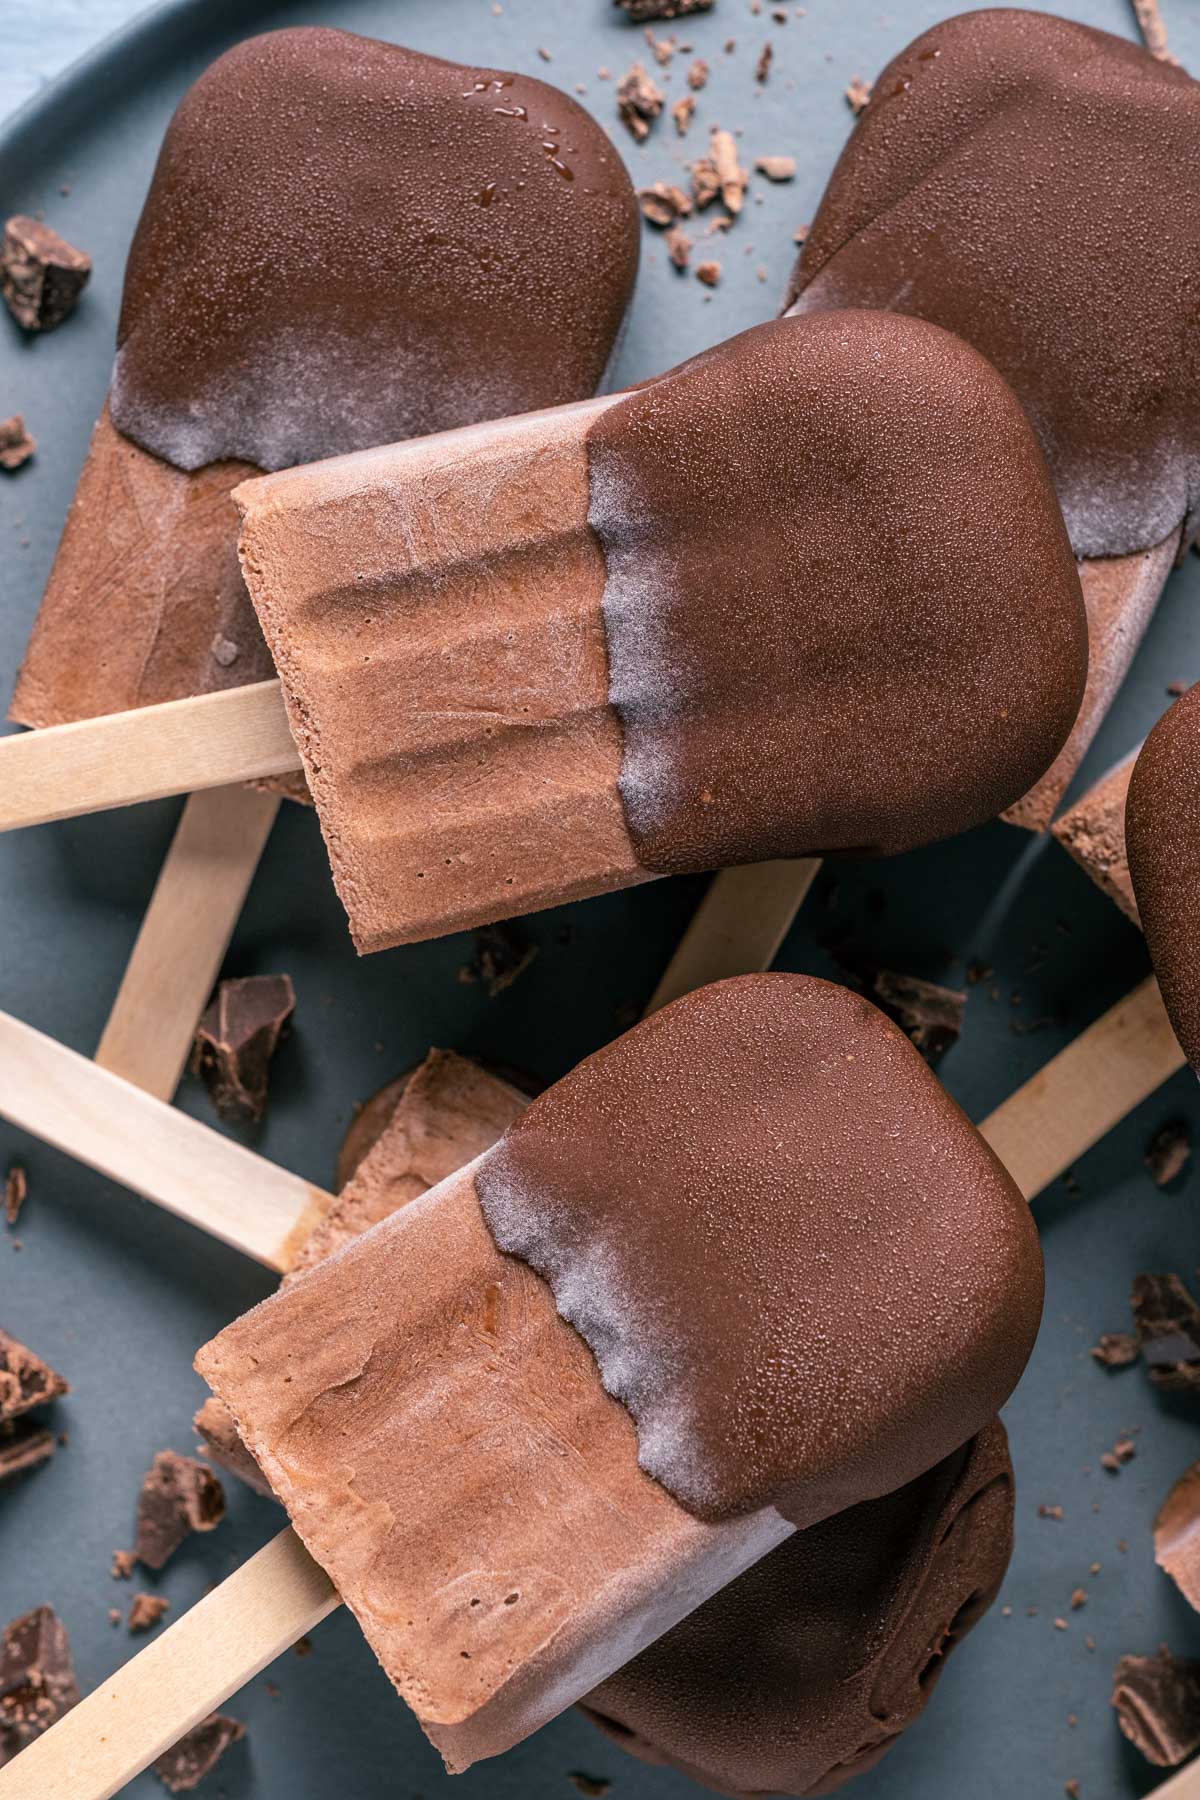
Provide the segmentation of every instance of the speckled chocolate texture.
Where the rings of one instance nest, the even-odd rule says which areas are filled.
[[[1200,1074],[1200,689],[1197,685],[1175,703],[1150,734],[1134,767],[1126,799],[1125,844],[1138,912],[1172,1026],[1192,1067]]]
[[[123,433],[183,470],[234,457],[272,470],[335,453],[577,398],[599,384],[633,285],[640,227],[632,187],[606,134],[575,101],[534,78],[453,64],[333,29],[304,27],[251,38],[221,57],[188,92],[171,122],[128,262],[112,396],[112,418]]]
[[[666,1763],[708,1788],[739,1797],[824,1794],[875,1765],[923,1710],[949,1654],[991,1605],[1007,1567],[1012,1547],[1013,1481],[1004,1427],[995,1420],[968,1445],[898,1492],[860,1505],[790,1538],[589,1695],[584,1710],[627,1751],[652,1763]]]
[[[805,311],[853,305],[889,308],[932,320],[968,338],[1013,383],[1046,449],[1076,553],[1083,557],[1123,554],[1158,544],[1185,520],[1185,542],[1196,534],[1200,481],[1200,339],[1194,325],[1200,275],[1200,83],[1131,42],[1048,15],[1000,8],[969,13],[932,28],[887,65],[839,162],[800,256],[789,297]]]
[[[896,852],[988,820],[1026,791],[1058,753],[1078,710],[1086,669],[1086,626],[1076,570],[1043,457],[1013,393],[980,356],[945,331],[883,313],[852,312],[778,321],[743,334],[628,395],[589,428],[590,521],[604,552],[610,699],[624,730],[620,791],[631,838],[642,866],[665,873],[839,850]]]
[[[807,977],[775,974],[713,984],[664,1009],[583,1063],[528,1107],[476,1169],[476,1189],[497,1245],[529,1262],[550,1284],[559,1311],[593,1348],[605,1386],[630,1409],[637,1425],[640,1464],[690,1510],[713,1521],[773,1506],[801,1529],[862,1500],[888,1493],[931,1468],[989,1422],[1017,1381],[1035,1337],[1042,1301],[1041,1256],[1028,1208],[1008,1174],[899,1029],[850,991]]]

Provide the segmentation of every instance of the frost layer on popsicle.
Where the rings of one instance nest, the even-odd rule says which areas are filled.
[[[237,568],[231,488],[247,473],[584,396],[600,384],[633,287],[640,231],[631,185],[607,136],[573,99],[530,77],[450,63],[334,29],[302,27],[250,38],[218,59],[186,94],[169,127],[129,257],[111,393],[89,455],[14,698],[12,717],[39,726],[265,679],[273,672]]]
[[[899,1031],[855,995],[803,977],[761,976],[702,990],[655,1015],[534,1102],[492,1151],[344,1248],[223,1332],[197,1359],[300,1533],[355,1612],[386,1670],[453,1766],[502,1749],[588,1691],[799,1525],[893,1490],[951,1454],[987,1423],[1021,1374],[1042,1304],[1040,1251],[1027,1208],[1007,1174]],[[611,1393],[617,1325],[599,1365],[530,1263],[497,1249],[481,1208],[520,1220],[561,1206],[563,1253],[577,1262],[574,1208],[586,1182],[605,1246],[587,1257],[611,1304],[660,1312],[634,1356],[656,1389],[649,1405],[637,1381],[638,1424]],[[625,1281],[625,1248],[652,1241],[638,1286]],[[656,1120],[660,1131],[641,1168],[631,1161]],[[665,1448],[666,1485],[646,1470]],[[559,1170],[575,1150],[571,1193]],[[741,1323],[741,1342],[731,1347],[731,1308]]]
[[[948,20],[922,35],[887,66],[835,170],[794,272],[787,300],[801,311],[863,304],[927,318],[965,336],[1009,379],[1033,421],[1046,452],[1077,557],[1112,559],[1142,552],[1143,562],[1084,571],[1093,642],[1092,680],[1068,764],[1056,771],[1052,789],[1017,811],[1018,822],[1044,827],[1105,712],[1142,636],[1175,551],[1196,536],[1200,495],[1200,353],[1193,319],[1200,266],[1200,224],[1193,201],[1200,182],[1200,84],[1132,43],[1059,18],[1011,9],[988,9]]]
[[[896,851],[987,820],[1024,792],[1060,749],[1077,711],[1086,669],[1086,628],[1076,571],[1044,461],[1012,390],[960,340],[918,321],[863,312],[781,320],[749,331],[625,396],[271,476],[240,487],[243,567],[275,661],[356,943],[371,950],[677,871],[836,850]]]
[[[707,1787],[746,1800],[766,1794],[805,1796],[827,1793],[874,1767],[926,1706],[948,1656],[991,1606],[1007,1568],[1012,1548],[1013,1478],[1004,1428],[996,1419],[966,1446],[896,1493],[863,1503],[791,1537],[586,1697],[582,1709],[625,1750],[654,1764],[666,1764]]]
[[[1171,1025],[1193,1069],[1200,1073],[1200,761],[1200,687],[1193,687],[1169,709],[1147,738],[1135,763],[1128,789],[1125,820],[1126,847],[1137,907]]]

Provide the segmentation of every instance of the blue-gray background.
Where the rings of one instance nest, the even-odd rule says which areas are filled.
[[[851,121],[842,92],[944,13],[943,0],[812,0],[782,26],[738,0],[674,29],[713,65],[691,139],[679,140],[667,120],[640,150],[615,122],[611,81],[646,49],[605,0],[402,0],[165,6],[78,77],[44,83],[134,9],[123,0],[0,0],[0,115],[42,86],[26,113],[0,130],[0,210],[39,209],[95,257],[96,274],[77,317],[47,339],[29,342],[0,318],[0,415],[23,410],[40,446],[37,461],[0,485],[0,688],[11,686],[106,381],[126,249],[167,115],[186,85],[225,44],[264,25],[330,21],[456,58],[524,68],[585,94],[641,182],[678,177],[715,122],[743,130],[743,155],[792,153],[800,170],[790,187],[762,182],[735,231],[703,243],[725,266],[716,294],[673,274],[651,233],[618,378],[635,381],[775,311],[791,261],[793,228],[809,218]],[[1019,1478],[1018,1551],[999,1606],[953,1662],[926,1719],[858,1792],[895,1799],[1058,1795],[1073,1777],[1087,1800],[1144,1793],[1156,1777],[1119,1738],[1108,1704],[1111,1667],[1122,1651],[1200,1651],[1200,1623],[1153,1564],[1150,1527],[1162,1494],[1200,1449],[1195,1412],[1150,1393],[1140,1368],[1108,1376],[1087,1355],[1097,1334],[1126,1324],[1129,1281],[1140,1268],[1194,1272],[1200,1257],[1194,1177],[1162,1194],[1141,1167],[1146,1140],[1166,1119],[1197,1119],[1195,1084],[1186,1074],[1159,1093],[1038,1202],[1050,1278],[1044,1328],[1031,1368],[1007,1413]],[[84,1687],[100,1682],[137,1644],[107,1618],[133,1591],[108,1577],[112,1548],[130,1543],[137,1480],[158,1447],[190,1448],[189,1418],[203,1391],[189,1368],[194,1347],[271,1286],[261,1270],[61,1157],[0,1125],[0,1160],[27,1164],[31,1195],[16,1245],[0,1231],[0,1322],[63,1369],[74,1389],[58,1412],[71,1440],[50,1466],[0,1494],[0,1620],[46,1600],[68,1621]],[[704,884],[684,879],[542,915],[528,926],[541,951],[531,970],[496,1001],[456,978],[471,942],[458,937],[355,961],[312,816],[285,808],[229,954],[228,972],[290,971],[298,992],[297,1030],[278,1058],[270,1117],[256,1141],[263,1153],[325,1184],[353,1104],[437,1042],[554,1076],[612,1035],[646,999]],[[966,1031],[941,1073],[978,1118],[1146,972],[1141,940],[1055,846],[999,825],[893,862],[828,870],[784,947],[779,966],[837,975],[830,938],[869,948],[891,967],[961,984],[971,959],[995,971],[970,991]],[[415,1800],[416,1795],[570,1797],[572,1770],[611,1778],[614,1796],[659,1800],[696,1791],[682,1779],[632,1763],[569,1715],[514,1752],[451,1783],[345,1613],[321,1627],[307,1661],[288,1655],[230,1704],[251,1729],[209,1788],[234,1800]],[[94,1048],[172,828],[176,809],[166,804],[42,829],[0,840],[0,1005],[85,1052]],[[1139,739],[1167,703],[1167,683],[1200,676],[1200,562],[1178,573],[1084,774],[1094,777]],[[156,1583],[176,1615],[277,1529],[277,1512],[231,1483],[229,1521],[181,1551]],[[1177,54],[1200,69],[1200,18],[1192,0],[1163,0]],[[1063,0],[1059,12],[1131,36],[1127,0]],[[1125,1430],[1136,1430],[1137,1458],[1115,1479],[1098,1459]],[[769,84],[755,85],[752,64],[768,37],[776,51]],[[210,1119],[206,1096],[188,1081],[179,1104]],[[687,57],[656,77],[677,97]],[[1063,1506],[1062,1524],[1038,1518],[1039,1502]],[[1069,1595],[1082,1584],[1089,1603],[1071,1613]],[[130,1791],[161,1792],[147,1775]]]

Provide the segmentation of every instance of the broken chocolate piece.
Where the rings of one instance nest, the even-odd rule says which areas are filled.
[[[466,983],[481,982],[486,986],[488,997],[493,998],[512,985],[537,956],[538,947],[530,942],[513,926],[506,924],[493,924],[476,931],[474,953],[471,963],[460,968],[459,981]]]
[[[1154,1532],[1155,1560],[1172,1578],[1193,1607],[1200,1611],[1200,1462],[1189,1467],[1170,1490],[1156,1518]]]
[[[130,1606],[128,1617],[128,1628],[131,1633],[145,1632],[157,1626],[170,1606],[170,1600],[164,1596],[140,1592],[134,1596]]]
[[[693,209],[692,200],[686,192],[677,186],[658,181],[650,187],[639,189],[637,195],[643,218],[652,225],[665,229],[681,217],[689,215]]]
[[[161,1569],[190,1532],[208,1532],[218,1525],[225,1514],[225,1493],[216,1475],[203,1463],[168,1450],[157,1454],[139,1493],[135,1554],[138,1561],[155,1570]]]
[[[30,217],[19,215],[9,218],[5,227],[3,252],[0,258],[0,290],[16,322],[27,331],[47,331],[59,325],[74,309],[93,268],[90,257],[75,248],[49,226]]]
[[[1107,1368],[1117,1368],[1129,1366],[1139,1359],[1140,1349],[1137,1337],[1128,1333],[1104,1333],[1090,1351],[1093,1358]]]
[[[0,1328],[0,1421],[9,1421],[35,1407],[49,1403],[70,1390],[67,1381],[33,1352]]]
[[[27,1177],[25,1169],[20,1164],[13,1164],[8,1171],[5,1184],[5,1211],[7,1224],[11,1227],[15,1227],[27,1195]]]
[[[205,1082],[219,1116],[232,1120],[260,1121],[267,1102],[269,1065],[296,1004],[290,976],[252,976],[222,981],[201,1020],[192,1054],[192,1068]]]
[[[651,127],[662,112],[665,97],[641,63],[635,63],[620,80],[616,92],[618,115],[636,141],[641,142],[648,137]]]
[[[0,1484],[34,1469],[50,1459],[55,1452],[56,1442],[53,1432],[26,1418],[17,1422],[0,1424]]]
[[[0,422],[0,467],[9,472],[15,472],[31,459],[36,450],[36,440],[27,432],[22,415],[16,414]]]
[[[52,1608],[43,1605],[7,1624],[0,1647],[0,1767],[71,1709],[81,1698],[73,1665],[68,1634]]]
[[[966,1002],[965,992],[950,989],[916,977],[881,969],[875,976],[873,986],[874,997],[883,1011],[899,1024],[928,1063],[934,1066],[961,1035]]]
[[[1183,1121],[1173,1121],[1166,1124],[1155,1133],[1148,1146],[1144,1158],[1145,1165],[1159,1187],[1166,1187],[1181,1174],[1191,1159],[1192,1147],[1189,1126]]]
[[[655,20],[671,20],[692,14],[709,11],[715,5],[715,0],[614,0],[614,4],[625,13],[631,22],[637,24]]]
[[[1175,1391],[1200,1390],[1200,1308],[1177,1275],[1141,1274],[1136,1278],[1131,1296],[1131,1305],[1142,1354],[1147,1364],[1151,1382],[1157,1386]]]
[[[206,1453],[225,1470],[234,1475],[264,1497],[272,1498],[272,1491],[254,1458],[244,1445],[228,1407],[211,1395],[194,1417],[193,1426],[203,1442]]]
[[[229,1748],[245,1736],[245,1725],[225,1715],[215,1713],[191,1730],[171,1749],[158,1758],[153,1765],[154,1772],[172,1793],[191,1791],[211,1772]]]
[[[1178,1764],[1200,1746],[1200,1663],[1173,1657],[1164,1644],[1157,1657],[1122,1656],[1115,1672],[1112,1700],[1122,1732],[1151,1763],[1164,1768]]]

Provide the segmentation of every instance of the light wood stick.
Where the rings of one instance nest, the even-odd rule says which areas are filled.
[[[278,796],[239,785],[202,791],[189,797],[148,907],[94,1061],[163,1101],[171,1101],[187,1060],[200,1014],[210,994],[281,801]]]
[[[285,1530],[20,1754],[0,1772],[2,1800],[107,1800],[340,1604],[335,1588],[290,1528]]]
[[[292,739],[277,680],[0,738],[0,831],[165,797],[298,771],[302,763]]]
[[[647,1015],[707,982],[769,969],[781,944],[820,867],[820,859],[789,859],[731,868],[716,874],[672,957],[646,1009]]]
[[[1146,1795],[1145,1800],[1200,1800],[1200,1757],[1197,1757]]]
[[[332,1196],[161,1101],[21,1022],[0,1013],[0,1116],[282,1274],[291,1264],[294,1251],[332,1205]]]
[[[1186,1062],[1171,1027],[1156,982],[1150,977],[1095,1022],[995,1110],[978,1128],[1014,1177],[1027,1199],[1033,1199]]]

